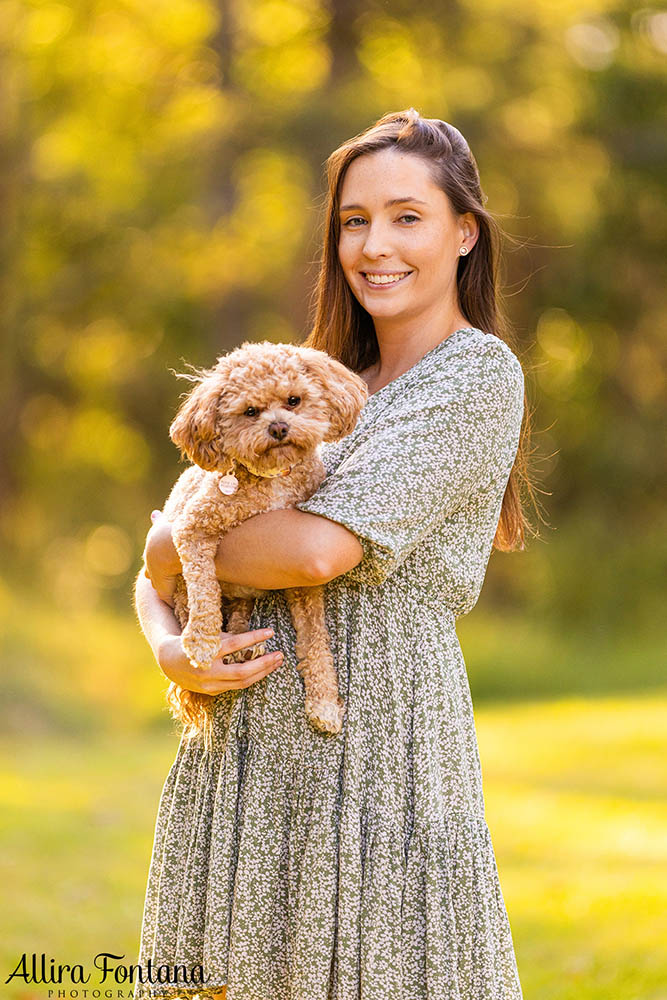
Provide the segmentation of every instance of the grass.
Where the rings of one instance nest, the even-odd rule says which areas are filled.
[[[178,743],[174,737],[138,736],[122,740],[106,735],[83,741],[60,737],[19,744],[15,741],[2,745],[2,787],[0,874],[7,896],[13,901],[11,917],[3,928],[0,956],[3,983],[24,952],[51,955],[59,962],[91,964],[94,956],[103,951],[125,956],[126,964],[137,960],[141,913],[156,810],[161,787]],[[46,987],[6,987],[1,995],[18,1000],[46,999]]]
[[[570,698],[547,703],[486,707],[476,712],[484,778],[487,819],[496,847],[499,868],[513,932],[526,1000],[667,1000],[667,808],[667,735],[664,722],[667,705],[667,690],[624,697]]]
[[[542,621],[500,615],[482,607],[457,623],[473,694],[484,780],[486,807],[526,1000],[667,1000],[667,748],[666,640],[656,626],[640,625],[626,632],[563,630]],[[165,683],[130,613],[60,611],[34,595],[0,586],[0,633],[3,637],[0,701],[3,714],[0,742],[0,875],[10,903],[0,938],[1,984],[24,952],[89,964],[98,952],[110,951],[133,963],[137,956],[143,900],[159,795],[178,743],[164,703]],[[7,985],[0,992],[4,1000],[48,1000],[48,987]]]
[[[581,697],[507,704],[476,704],[477,727],[488,816],[526,1000],[667,1000],[667,809],[665,785],[667,690],[636,695]],[[177,738],[168,732],[147,731],[119,736],[100,732],[76,740],[62,735],[5,740],[1,744],[1,876],[12,907],[0,938],[0,969],[3,981],[24,952],[46,953],[60,961],[89,963],[98,951],[112,951],[134,962],[138,946],[142,904],[159,793],[176,750]],[[10,1000],[46,1000],[47,987],[7,986],[2,995]]]

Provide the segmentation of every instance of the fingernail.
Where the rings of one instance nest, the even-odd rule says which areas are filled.
[[[151,513],[150,517],[152,522],[154,522],[159,518],[162,516],[162,511],[158,510],[153,510]]]

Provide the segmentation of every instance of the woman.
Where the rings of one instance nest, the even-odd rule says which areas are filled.
[[[168,604],[179,564],[164,520],[148,534],[146,573],[137,580],[137,607],[143,629],[166,676],[183,686],[216,694],[216,747],[208,756],[198,740],[182,741],[161,797],[142,928],[141,964],[204,965],[209,996],[239,1000],[517,1000],[521,994],[511,935],[484,810],[481,772],[468,682],[454,620],[470,611],[479,596],[491,548],[523,547],[524,526],[517,481],[523,465],[524,378],[520,362],[502,338],[496,299],[497,229],[484,207],[476,164],[463,136],[447,122],[425,119],[412,109],[388,115],[329,157],[329,201],[315,325],[306,343],[329,352],[364,377],[370,396],[352,435],[322,449],[328,477],[313,497],[295,509],[259,514],[232,531],[219,544],[217,563],[219,578],[274,591],[256,603],[248,634],[222,638],[221,653],[251,645],[270,627],[269,646],[285,655],[279,670],[271,653],[244,665],[215,664],[207,680],[195,676],[179,646],[179,630]],[[327,619],[346,715],[341,734],[323,734],[310,725],[303,712],[303,683],[295,667],[293,626],[280,588],[326,583]],[[179,991],[153,984],[136,995],[194,995],[195,985]]]

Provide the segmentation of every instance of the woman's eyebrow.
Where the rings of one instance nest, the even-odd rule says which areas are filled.
[[[427,204],[426,202],[411,196],[395,198],[385,202],[385,208],[387,208],[400,203],[408,202],[422,204]],[[358,204],[348,204],[340,207],[340,211],[355,210],[363,210],[363,206]]]

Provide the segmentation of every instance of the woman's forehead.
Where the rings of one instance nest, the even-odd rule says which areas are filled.
[[[388,200],[396,204],[400,201],[423,201],[429,204],[444,194],[434,182],[429,165],[423,158],[415,154],[386,149],[375,152],[363,154],[352,161],[344,176],[340,192],[341,210],[356,206],[349,203],[358,203],[360,195],[383,208]]]

